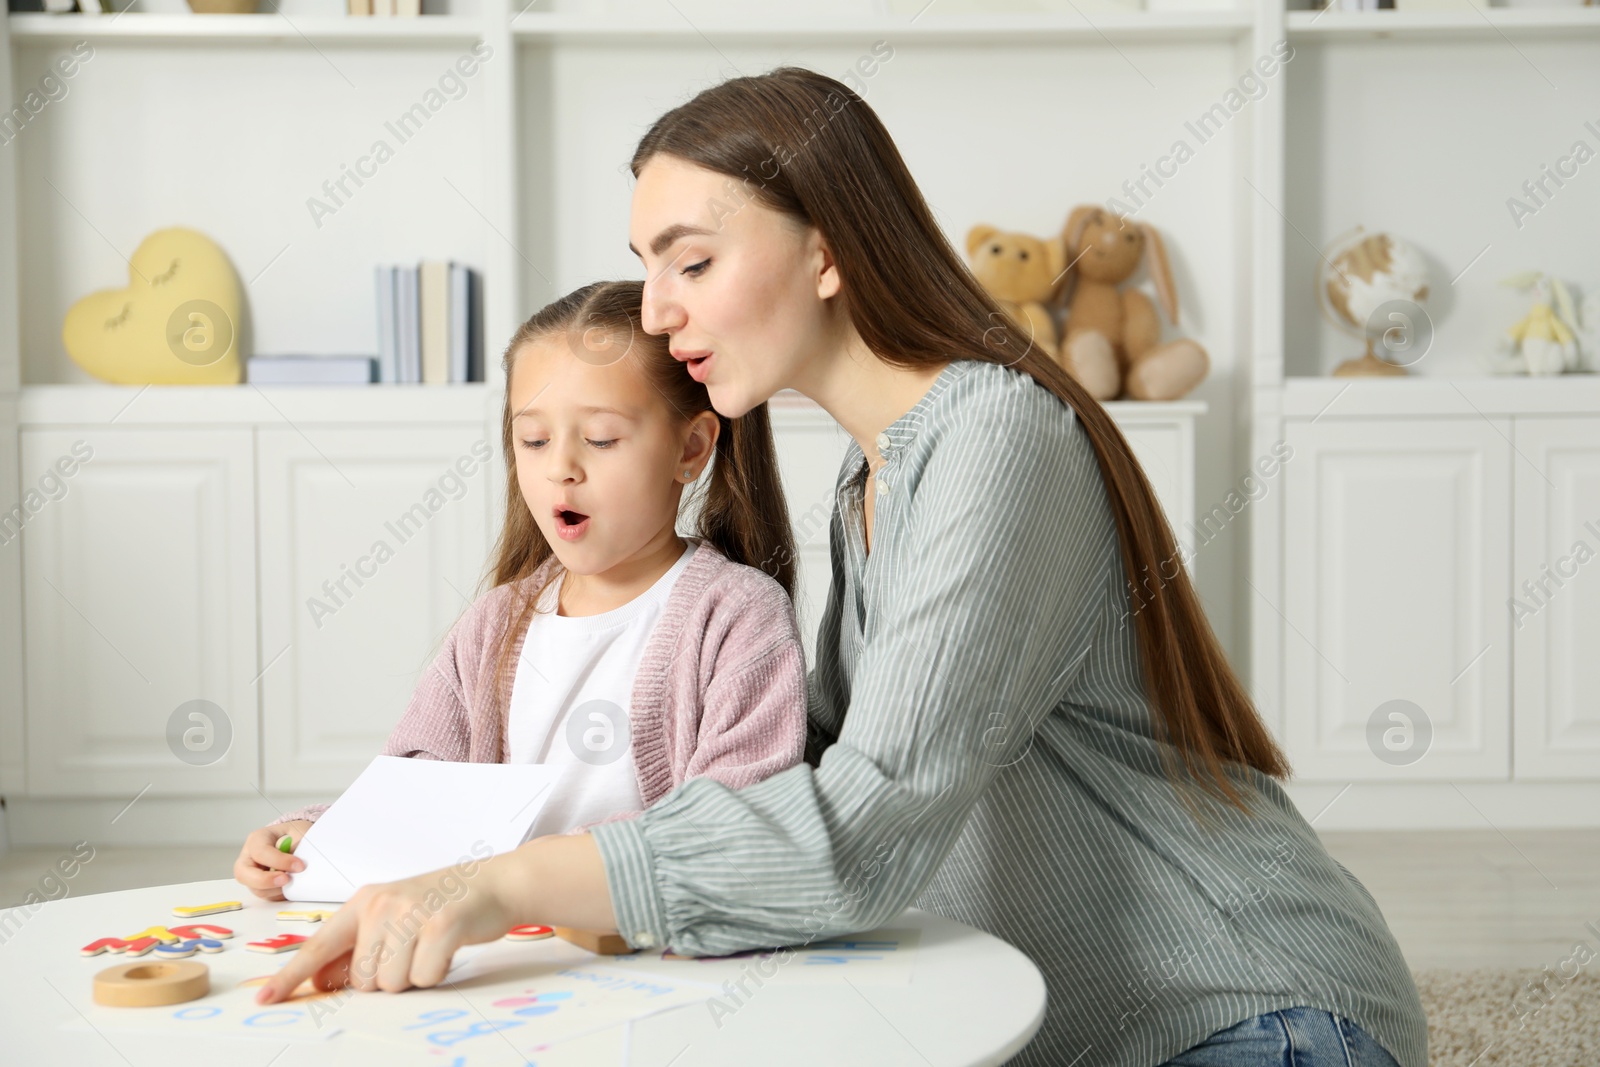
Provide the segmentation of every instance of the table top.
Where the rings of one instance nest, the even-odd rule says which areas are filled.
[[[613,1063],[647,1067],[764,1064],[978,1065],[1002,1063],[1028,1043],[1042,1021],[1047,996],[1042,976],[1030,959],[997,937],[915,908],[876,930],[778,952],[699,960],[664,958],[661,950],[601,958],[557,938],[523,943],[499,941],[460,950],[442,985],[399,993],[345,991],[258,1008],[253,987],[289,958],[247,950],[244,943],[283,933],[314,934],[316,926],[278,919],[279,910],[335,910],[337,905],[261,901],[230,878],[56,900],[0,913],[0,1015],[10,1036],[6,1063],[182,1067],[186,1064],[299,1067],[370,1062],[455,1067]],[[201,999],[161,1008],[111,1008],[92,1003],[92,976],[122,963],[160,961],[109,954],[83,958],[79,949],[95,940],[189,922],[212,924],[234,930],[223,951],[192,956],[211,970],[211,992]],[[190,920],[173,917],[172,907],[238,900],[244,908]]]

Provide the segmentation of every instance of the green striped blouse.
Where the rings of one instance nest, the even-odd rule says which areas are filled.
[[[1295,1005],[1326,1009],[1357,1022],[1406,1067],[1426,1067],[1426,1021],[1408,968],[1372,896],[1325,849],[1303,816],[1271,777],[1240,769],[1254,789],[1254,817],[1205,799],[1206,826],[1196,821],[1166,779],[1139,668],[1139,653],[1115,528],[1091,444],[1072,411],[1020,370],[963,359],[950,364],[915,405],[882,433],[871,553],[862,537],[866,457],[853,441],[841,467],[830,531],[832,581],[810,677],[808,761],[736,792],[709,778],[690,779],[636,818],[593,827],[620,929],[631,945],[705,955],[818,940],[879,927],[910,904],[996,934],[1029,955],[1047,980],[1048,1010],[1039,1033],[1011,1063],[1152,1067],[1244,1018]]]

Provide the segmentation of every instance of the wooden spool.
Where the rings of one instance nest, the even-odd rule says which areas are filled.
[[[554,930],[555,935],[570,943],[599,955],[626,955],[636,952],[620,934],[602,932],[556,926]]]
[[[209,968],[203,963],[192,961],[151,961],[123,964],[102,970],[93,977],[93,998],[96,1003],[109,1006],[156,1006],[180,1003],[203,997],[210,991]]]

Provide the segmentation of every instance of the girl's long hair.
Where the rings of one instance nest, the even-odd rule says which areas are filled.
[[[1228,662],[1206,618],[1160,504],[1126,440],[1104,407],[1044,351],[1022,338],[947,241],[879,117],[859,95],[837,80],[803,68],[783,67],[762,75],[725,80],[662,116],[642,138],[630,163],[635,178],[655,155],[674,157],[728,177],[726,209],[737,210],[748,198],[820,232],[841,271],[843,305],[862,340],[881,360],[903,368],[927,368],[955,358],[1001,363],[1029,374],[1075,412],[1094,448],[1118,534],[1145,678],[1168,777],[1177,787],[1197,778],[1205,793],[1250,812],[1226,763],[1245,764],[1273,777],[1288,777],[1289,765]],[[1171,757],[1172,748],[1182,757],[1181,774]]]
[[[543,595],[563,570],[557,559],[535,589],[524,581],[555,553],[532,516],[518,484],[509,386],[515,361],[529,342],[553,341],[570,349],[573,358],[596,362],[631,361],[667,407],[686,423],[700,412],[714,411],[705,385],[695,381],[670,353],[667,336],[646,334],[641,325],[642,281],[605,281],[588,284],[547,305],[520,326],[503,353],[506,388],[501,437],[506,476],[505,516],[487,576],[493,588],[513,582],[508,624],[501,637],[496,658],[494,698],[504,723],[504,702],[513,673],[512,652]],[[688,500],[698,504],[694,535],[712,545],[732,562],[763,569],[794,598],[796,548],[784,497],[768,409],[764,402],[735,420],[716,413],[720,425],[710,472]]]

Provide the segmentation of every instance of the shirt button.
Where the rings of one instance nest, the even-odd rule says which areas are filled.
[[[655,942],[653,935],[647,931],[641,931],[636,933],[633,939],[639,946],[647,948],[653,946]]]
[[[875,442],[880,454],[892,446],[892,442],[886,432],[881,432],[876,437]]]
[[[881,494],[888,494],[890,490],[890,484],[887,479],[880,476],[878,480],[878,492]]]

